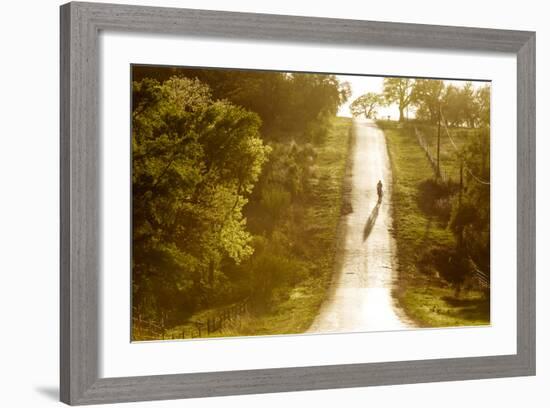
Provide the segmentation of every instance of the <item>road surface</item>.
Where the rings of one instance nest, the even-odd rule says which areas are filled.
[[[413,326],[396,304],[392,294],[393,283],[396,278],[396,245],[390,230],[392,225],[391,210],[391,170],[384,134],[373,121],[358,120],[354,122],[356,139],[352,152],[352,164],[350,178],[347,182],[351,184],[351,213],[342,216],[342,233],[344,241],[337,256],[338,273],[333,280],[328,298],[321,308],[320,313],[309,329],[309,333],[331,332],[383,331],[404,329]],[[382,180],[384,187],[384,197],[379,204],[376,189],[377,180]]]

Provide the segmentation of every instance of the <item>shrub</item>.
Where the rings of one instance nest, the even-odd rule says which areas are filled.
[[[292,286],[299,282],[307,275],[307,271],[303,264],[297,260],[280,255],[274,254],[271,252],[265,252],[255,258],[252,262],[250,272],[253,281],[252,294],[251,298],[254,304],[259,307],[260,311],[270,306],[274,292],[278,288]]]
[[[458,186],[454,183],[450,182],[442,182],[441,180],[431,179],[427,179],[420,183],[419,187],[418,204],[422,211],[428,214],[437,216],[446,221],[448,221],[451,215],[452,205],[452,196],[457,192]]]
[[[471,266],[465,253],[457,249],[453,249],[446,247],[433,247],[426,251],[421,258],[422,268],[425,271],[437,271],[438,275],[455,288],[456,296],[458,296],[463,285],[469,276],[471,276]]]
[[[291,194],[281,186],[274,184],[265,187],[261,194],[261,199],[260,203],[265,212],[274,220],[279,220],[291,203]]]

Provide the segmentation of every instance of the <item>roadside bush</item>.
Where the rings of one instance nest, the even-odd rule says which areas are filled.
[[[269,185],[264,188],[262,192],[262,197],[260,203],[265,212],[273,219],[276,220],[280,219],[283,214],[289,206],[291,201],[291,194],[282,187],[278,185]]]
[[[444,182],[434,179],[427,179],[419,184],[418,204],[421,210],[427,214],[437,216],[447,223],[450,218],[453,206],[452,198],[459,188],[455,183],[449,182]]]
[[[306,140],[316,145],[322,145],[326,140],[331,127],[330,117],[327,115],[321,115],[318,119],[309,123],[306,127],[305,134],[305,140]]]
[[[259,312],[268,309],[273,299],[273,295],[277,288],[293,286],[307,276],[307,271],[303,264],[297,260],[280,255],[274,254],[271,252],[265,252],[255,257],[250,266],[250,271],[253,282],[252,294],[251,298],[253,302],[258,308]]]
[[[425,252],[421,259],[421,264],[424,271],[435,271],[448,283],[455,289],[455,296],[458,297],[464,284],[471,275],[471,266],[465,253],[460,250],[446,247],[434,247]]]

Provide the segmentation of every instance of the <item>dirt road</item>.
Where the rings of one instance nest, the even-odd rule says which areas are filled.
[[[356,140],[352,151],[351,184],[351,197],[352,213],[343,216],[342,234],[345,241],[340,245],[341,249],[337,260],[340,270],[333,282],[329,296],[308,332],[344,332],[398,330],[413,326],[396,304],[392,296],[392,287],[396,274],[396,264],[395,243],[390,231],[392,225],[391,210],[391,171],[384,133],[371,121],[354,121]],[[376,186],[379,179],[384,184],[384,195],[382,201],[378,202]]]

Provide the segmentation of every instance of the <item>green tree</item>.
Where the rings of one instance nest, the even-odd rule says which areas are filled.
[[[475,92],[473,86],[471,82],[466,82],[460,90],[459,95],[459,110],[463,117],[463,121],[471,128],[475,127],[476,123],[476,112],[477,106],[475,98]]]
[[[329,127],[329,119],[335,116],[341,103],[348,99],[350,90],[345,84],[342,87],[335,75],[293,73],[287,76],[288,88],[284,98],[285,108],[281,113],[281,127],[302,132],[304,142],[322,142]]]
[[[455,198],[449,226],[457,238],[459,249],[471,259],[479,268],[488,273],[490,269],[490,136],[488,128],[480,128],[460,152],[459,160],[463,160],[464,172],[464,187],[462,193]]]
[[[416,115],[417,118],[423,120],[427,120],[433,123],[437,123],[444,93],[445,87],[443,80],[423,79],[419,79],[414,82],[414,86],[412,90],[411,98],[412,102],[417,108]]]
[[[401,123],[404,119],[404,111],[412,103],[412,93],[414,81],[413,79],[405,78],[384,78],[383,92],[385,100],[388,104],[395,103],[398,105],[399,113],[399,120]]]
[[[237,264],[251,255],[250,237],[242,211],[269,152],[259,136],[260,121],[257,115],[226,101],[213,101],[208,87],[197,80],[173,77],[160,84],[157,80],[144,79],[133,83],[132,142],[133,251],[132,255],[133,277],[133,305],[143,313],[158,318],[176,310],[193,310],[224,280],[220,265],[226,259]]]
[[[134,68],[133,75],[136,79],[153,78],[162,83],[174,75],[191,79],[197,79],[209,85],[214,100],[224,99],[258,114],[262,122],[262,137],[269,142],[287,140],[292,138],[307,142],[321,141],[328,126],[328,117],[336,114],[338,107],[348,99],[351,94],[350,84],[345,82],[340,83],[334,75],[236,70],[204,69],[195,69],[175,67],[153,67],[139,66]]]
[[[442,97],[442,110],[444,113],[444,118],[448,126],[458,127],[462,125],[464,120],[463,113],[463,109],[460,88],[459,88],[451,84],[446,86]]]
[[[384,98],[380,95],[374,92],[370,92],[366,94],[359,97],[352,102],[350,106],[350,110],[353,116],[355,117],[360,115],[364,115],[366,119],[373,118],[377,113],[377,107],[384,105]]]
[[[477,90],[474,95],[475,105],[476,112],[475,113],[477,126],[482,127],[490,127],[490,97],[491,89],[489,85],[485,85]]]
[[[473,86],[471,82],[466,82],[463,86],[459,87],[452,84],[447,85],[444,89],[441,96],[441,105],[447,125],[450,125],[455,127],[466,126],[472,128],[476,126],[478,107]]]

